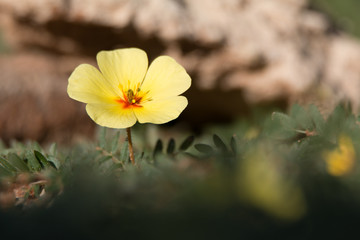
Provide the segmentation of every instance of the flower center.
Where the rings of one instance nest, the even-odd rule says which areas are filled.
[[[115,101],[121,104],[122,108],[126,109],[129,108],[139,108],[143,107],[142,104],[149,101],[153,101],[152,100],[148,95],[149,91],[143,92],[145,91],[141,91],[140,87],[140,83],[134,88],[129,88],[126,90],[125,86],[119,85],[119,89],[120,87],[122,94],[122,98],[120,95]]]
[[[121,104],[122,108],[127,109],[127,108],[142,107],[141,102],[142,104],[143,100],[144,94],[141,93],[140,88],[136,88],[136,92],[131,89],[126,90],[122,90],[122,92],[123,96],[116,99],[115,98],[116,102],[117,102]],[[123,89],[122,87],[121,89]]]
[[[135,103],[136,100],[134,98],[134,94],[132,90],[130,88],[127,92],[127,99],[129,104],[131,104]]]
[[[129,89],[128,91],[127,89],[127,93],[126,96],[128,104],[132,105],[137,104],[139,104],[141,101],[142,97],[137,95],[140,95],[138,94],[140,90],[138,88],[138,90],[135,95],[133,91],[134,90]]]

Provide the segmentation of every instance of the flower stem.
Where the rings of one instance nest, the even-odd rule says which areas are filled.
[[[128,143],[129,149],[129,153],[130,159],[133,165],[135,165],[135,162],[133,148],[131,134],[131,129],[130,127],[126,129],[127,133]]]

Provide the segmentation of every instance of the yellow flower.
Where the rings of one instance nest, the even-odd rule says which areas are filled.
[[[178,96],[189,88],[191,84],[191,79],[183,67],[178,64],[175,60],[167,56],[161,56],[155,59],[148,68],[148,61],[146,53],[143,50],[135,48],[128,48],[109,51],[102,51],[97,54],[97,61],[100,71],[96,68],[88,64],[82,64],[77,67],[70,76],[67,91],[69,96],[74,99],[81,102],[87,103],[86,110],[89,116],[99,125],[112,128],[127,128],[133,126],[136,122],[162,124],[177,118],[187,105],[187,99],[183,96]]]
[[[355,162],[355,156],[356,158],[354,147],[352,141],[348,136],[342,135],[339,139],[338,147],[335,149],[331,151],[325,152],[324,155],[325,161],[327,165],[327,170],[331,175],[336,176],[341,176],[346,174],[350,172],[354,166]]]
[[[244,158],[238,166],[237,182],[239,199],[248,203],[276,217],[286,220],[297,220],[304,216],[307,210],[306,202],[301,188],[291,179],[285,178],[279,168],[284,162],[284,160],[280,158],[267,148],[271,146],[261,145],[244,154]]]

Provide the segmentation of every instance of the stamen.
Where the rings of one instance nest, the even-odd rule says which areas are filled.
[[[130,88],[126,89],[128,90],[122,90],[124,89],[122,85],[119,85],[119,89],[120,87],[123,94],[123,97],[119,99],[116,99],[117,102],[122,103],[124,108],[142,107],[142,104],[149,101],[152,101],[152,98],[148,96],[149,91],[143,92],[141,91],[140,84],[137,84],[137,85],[134,91]]]
[[[135,99],[134,98],[134,94],[132,90],[130,88],[127,92],[127,99],[129,102],[130,103],[134,103]]]

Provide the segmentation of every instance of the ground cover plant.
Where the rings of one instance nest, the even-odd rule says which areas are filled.
[[[356,224],[359,219],[359,157],[360,130],[357,117],[344,107],[339,106],[325,120],[315,106],[303,107],[295,105],[288,114],[278,112],[254,119],[250,122],[239,121],[228,127],[218,126],[207,129],[204,135],[162,139],[150,146],[145,138],[140,138],[144,131],[135,129],[135,166],[130,161],[125,131],[100,128],[97,141],[80,144],[69,149],[57,149],[56,143],[45,149],[34,143],[23,144],[14,142],[10,148],[2,146],[0,159],[1,199],[1,235],[6,236],[27,236],[54,237],[54,231],[59,239],[70,238],[93,239],[128,236],[151,239],[160,238],[182,239],[187,238],[242,237],[246,239],[314,239],[320,237],[337,238],[356,232]]]

